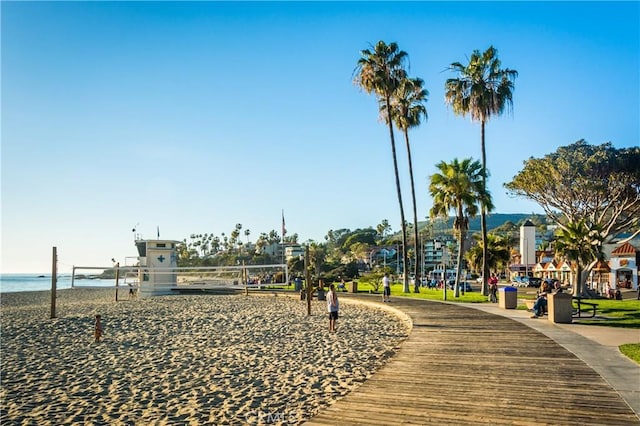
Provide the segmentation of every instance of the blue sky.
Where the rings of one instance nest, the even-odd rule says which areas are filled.
[[[427,191],[428,179],[438,161],[469,157],[480,159],[480,126],[456,115],[444,103],[444,81],[453,75],[445,70],[452,61],[465,62],[473,50],[496,46],[504,67],[517,69],[513,114],[494,118],[487,125],[487,154],[491,189],[498,214],[542,212],[535,203],[507,196],[502,184],[511,180],[527,158],[542,156],[582,138],[596,145],[610,140],[618,148],[639,145],[640,13],[639,2],[472,2],[331,2],[233,3],[211,2],[2,2],[2,272],[42,272],[50,270],[51,246],[58,246],[59,268],[64,271],[75,265],[109,265],[112,257],[121,261],[136,254],[131,230],[135,225],[145,238],[155,238],[158,226],[162,238],[182,240],[193,233],[229,233],[238,222],[251,231],[252,242],[261,233],[280,229],[282,209],[289,233],[299,233],[300,239],[322,241],[329,229],[369,227],[387,218],[395,231],[400,225],[388,131],[378,119],[376,100],[352,85],[352,74],[361,50],[378,41],[395,42],[410,55],[410,75],[424,79],[429,92],[428,121],[410,134],[420,220],[427,216],[432,203]],[[396,133],[407,220],[411,220],[408,174],[402,136]]]

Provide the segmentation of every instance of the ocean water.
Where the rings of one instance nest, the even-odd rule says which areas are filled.
[[[44,291],[51,290],[51,274],[26,274],[0,274],[0,292]],[[79,279],[75,278],[74,287],[115,287],[115,279]],[[56,288],[59,289],[66,289],[71,288],[71,274],[58,274]],[[122,278],[119,283],[120,285],[124,284]]]

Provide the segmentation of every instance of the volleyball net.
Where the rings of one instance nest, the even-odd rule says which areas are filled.
[[[289,279],[287,264],[271,264],[267,265],[210,266],[196,267],[151,268],[143,266],[121,266],[111,267],[73,266],[71,281],[71,288],[115,288],[128,289],[132,292],[148,295],[170,294],[175,291],[255,288],[289,285]]]

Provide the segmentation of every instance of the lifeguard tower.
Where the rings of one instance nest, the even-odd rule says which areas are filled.
[[[139,269],[138,271],[139,293],[140,297],[154,296],[171,294],[173,288],[177,287],[177,246],[180,241],[170,240],[136,240],[135,242],[138,252]]]

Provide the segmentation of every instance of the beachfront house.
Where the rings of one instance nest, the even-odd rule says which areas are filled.
[[[609,283],[612,289],[621,288],[629,288],[638,289],[638,265],[640,258],[640,251],[635,246],[628,242],[626,242],[616,248],[611,253],[609,263]]]

